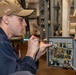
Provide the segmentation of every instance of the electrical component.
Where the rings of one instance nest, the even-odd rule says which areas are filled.
[[[75,49],[76,44],[75,40],[71,37],[49,37],[48,40],[49,38],[49,43],[52,43],[52,46],[48,48],[47,53],[47,61],[49,66],[57,67],[68,68],[72,65],[74,68],[76,68],[76,63],[75,65],[76,61],[75,63],[76,59],[75,56],[76,58],[75,54],[76,56],[76,49],[75,51],[76,47]],[[69,64],[70,62],[71,64],[71,65]]]

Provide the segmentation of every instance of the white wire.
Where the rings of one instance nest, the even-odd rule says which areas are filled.
[[[76,69],[71,65],[73,64],[69,63],[72,68],[76,71]]]

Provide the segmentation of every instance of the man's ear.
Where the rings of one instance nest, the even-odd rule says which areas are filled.
[[[10,23],[9,22],[7,14],[6,16],[5,14],[2,18],[3,22],[6,24]]]
[[[9,23],[8,19],[6,19],[6,23]]]

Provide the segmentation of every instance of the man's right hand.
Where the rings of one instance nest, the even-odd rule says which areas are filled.
[[[35,59],[36,53],[37,53],[39,49],[39,45],[38,38],[32,35],[30,39],[28,41],[28,49],[26,55],[27,56],[29,56],[33,58],[34,59]]]

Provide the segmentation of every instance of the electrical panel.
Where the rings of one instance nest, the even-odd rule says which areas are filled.
[[[48,48],[47,53],[47,58],[48,64],[49,66],[60,67],[68,67],[73,66],[71,67],[76,68],[76,57],[75,59],[76,55],[76,49],[75,51],[76,47],[75,40],[73,38],[69,37],[49,37],[48,40],[49,38],[49,43],[53,44],[52,45],[52,46]]]

